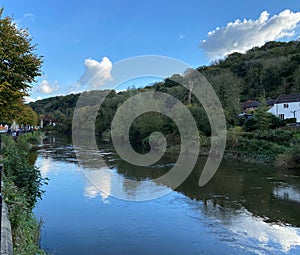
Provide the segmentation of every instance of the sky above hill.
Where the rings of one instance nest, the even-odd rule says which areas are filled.
[[[34,43],[37,43],[37,53],[44,56],[43,75],[39,77],[31,92],[29,100],[34,100],[47,97],[81,91],[83,83],[92,78],[98,84],[100,89],[104,81],[112,79],[111,72],[115,64],[124,59],[145,55],[159,55],[174,58],[184,62],[193,67],[208,65],[214,60],[221,58],[235,51],[243,52],[255,46],[260,46],[271,40],[287,41],[299,38],[300,34],[300,6],[298,0],[287,0],[283,1],[273,0],[263,1],[259,0],[245,1],[229,0],[225,1],[221,0],[200,1],[196,0],[167,0],[163,1],[155,0],[131,0],[125,1],[119,0],[101,1],[103,0],[69,1],[46,0],[40,1],[2,0],[5,15],[12,16],[19,28],[28,28]],[[155,78],[147,78],[139,82],[144,83],[155,82]]]

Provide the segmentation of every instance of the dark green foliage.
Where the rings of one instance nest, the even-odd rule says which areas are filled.
[[[198,128],[201,133],[207,136],[210,136],[211,134],[211,130],[209,120],[205,111],[203,107],[193,106],[189,107],[189,111],[190,110],[193,117],[196,122]]]
[[[299,133],[297,133],[297,134],[293,139],[289,148],[288,148],[283,152],[277,156],[275,164],[282,167],[289,168],[300,168],[300,144]]]
[[[281,145],[288,146],[289,146],[294,134],[292,131],[282,130],[257,130],[253,132],[246,132],[242,133],[243,137],[249,139],[263,140],[276,143]]]
[[[284,119],[284,123],[287,124],[296,123],[297,121],[297,119],[295,118],[287,118],[289,119]]]
[[[257,130],[253,132],[242,132],[237,129],[229,129],[227,136],[227,144],[225,156],[251,162],[271,163],[284,168],[300,168],[300,136],[299,132],[283,130],[279,129],[275,130]]]
[[[208,80],[213,87],[222,104],[228,128],[239,126],[240,131],[233,134],[229,131],[227,152],[244,157],[248,157],[261,161],[265,160],[272,161],[280,154],[288,152],[293,139],[294,133],[276,130],[286,123],[267,111],[267,107],[263,105],[254,112],[252,118],[241,118],[237,117],[241,111],[240,102],[250,99],[256,99],[262,102],[270,98],[274,99],[282,94],[300,93],[300,41],[293,41],[288,43],[280,42],[269,42],[261,47],[255,47],[244,54],[234,53],[228,56],[225,60],[221,60],[209,66],[198,67],[198,71]],[[211,133],[209,121],[203,107],[193,94],[193,89],[199,84],[196,73],[188,69],[183,75],[175,74],[161,82],[142,88],[134,88],[120,93],[103,91],[84,92],[90,93],[89,100],[79,107],[82,117],[81,125],[92,125],[94,120],[88,118],[96,102],[102,100],[104,93],[106,97],[100,108],[96,119],[95,130],[97,135],[105,135],[105,139],[110,137],[111,123],[118,108],[129,98],[139,93],[150,91],[156,91],[169,94],[174,98],[165,101],[165,107],[171,110],[177,100],[181,101],[189,110],[193,116],[199,129],[200,139],[204,135],[208,137]],[[148,113],[141,116],[132,123],[130,131],[130,143],[147,147],[150,134],[156,131],[163,133],[171,144],[180,144],[180,135],[176,124],[169,117],[156,113]],[[70,132],[74,108],[80,95],[67,95],[69,96],[51,98],[35,102],[29,105],[43,117],[55,118],[58,124],[54,129],[60,132]],[[245,132],[241,132],[242,128]]]
[[[228,69],[223,69],[216,67],[206,69],[202,69],[201,72],[211,84],[220,100],[224,109],[225,110],[231,113],[240,113],[240,104],[239,99],[241,90],[244,86],[242,79],[238,77]]]
[[[295,140],[296,133],[291,131],[281,130],[259,130],[252,132],[242,132],[232,129],[228,131],[227,139],[227,143],[226,154],[232,157],[248,161],[268,163],[272,163],[279,158],[283,154],[290,154],[291,148],[291,144],[293,144]]]
[[[203,71],[209,71],[216,69],[231,70],[231,72],[244,80],[244,85],[241,94],[241,101],[245,101],[249,99],[258,99],[262,97],[269,98],[275,98],[282,94],[300,93],[299,89],[300,43],[299,41],[293,41],[289,42],[269,42],[261,47],[255,47],[247,52],[246,54],[236,53],[230,54],[226,59],[215,64],[209,67],[199,68]]]
[[[300,162],[300,141],[298,140],[294,142],[291,147],[290,150],[291,159],[296,163],[299,168]]]
[[[9,216],[12,228],[13,249],[14,255],[27,255],[36,254],[45,255],[46,253],[40,249],[39,245],[40,239],[40,234],[41,226],[42,222],[37,220],[34,215],[31,211],[27,198],[15,184],[11,180],[6,180],[4,186],[5,190],[4,194],[6,203],[8,203],[9,207]]]
[[[69,94],[71,95],[63,96],[58,96],[45,99],[36,101],[29,104],[39,115],[44,115],[44,117],[50,116],[51,115],[59,120],[60,120],[60,114],[63,116],[67,116],[67,117],[71,116],[74,108],[75,107],[80,94]]]
[[[12,227],[12,233],[14,254],[18,255],[41,254],[45,254],[39,247],[40,228],[41,222],[37,220],[32,212],[32,210],[38,199],[40,199],[42,194],[41,187],[46,180],[42,178],[39,169],[28,162],[30,161],[27,151],[30,147],[27,141],[31,141],[36,142],[40,133],[34,134],[29,133],[18,138],[18,142],[14,141],[10,136],[3,137],[2,162],[4,166],[3,177],[4,186],[3,189],[4,199],[8,206],[11,225]]]
[[[244,123],[243,122],[243,127],[245,131],[264,130],[274,129],[284,125],[284,121],[283,121],[274,115],[268,112],[265,106],[260,106],[254,113],[252,118],[246,119]]]
[[[42,196],[41,186],[43,185],[44,181],[38,168],[30,164],[25,149],[27,147],[25,139],[19,139],[17,143],[9,136],[3,137],[4,145],[2,151],[4,170],[4,175],[5,179],[13,183],[20,191],[26,198],[29,208],[33,208],[38,199]]]
[[[66,96],[58,96],[45,99],[36,101],[29,104],[32,109],[38,114],[39,118],[45,120],[49,119],[54,121],[57,125],[54,127],[49,125],[44,128],[49,131],[55,130],[60,133],[71,133],[73,112],[80,94],[71,94]]]
[[[282,153],[286,151],[286,147],[273,142],[271,142],[263,140],[257,140],[253,139],[241,138],[238,145],[236,149],[241,153],[244,153],[247,157],[251,157],[256,160],[259,161],[267,161],[271,162],[274,161],[277,155]]]
[[[132,124],[130,130],[129,136],[132,144],[140,145],[144,144],[144,145],[148,144],[148,139],[149,137],[153,132],[162,130],[164,123],[163,115],[158,113],[153,112],[149,112],[141,115],[137,118],[135,120]]]

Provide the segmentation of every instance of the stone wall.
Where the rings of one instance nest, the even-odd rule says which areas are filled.
[[[11,233],[11,225],[9,220],[8,211],[7,205],[3,202],[2,207],[2,212],[1,231],[1,255],[13,255],[12,234]]]

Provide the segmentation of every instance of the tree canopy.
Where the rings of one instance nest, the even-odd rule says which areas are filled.
[[[0,120],[7,120],[15,117],[12,113],[14,109],[16,110],[20,105],[19,103],[21,98],[27,95],[32,83],[34,82],[36,77],[41,75],[42,57],[36,54],[36,45],[34,45],[27,29],[18,28],[17,26],[10,17],[3,17],[3,7],[0,11]]]
[[[258,99],[263,98],[267,99],[271,98],[274,99],[283,94],[287,94],[300,93],[299,83],[300,51],[300,40],[295,41],[285,42],[278,42],[272,41],[267,43],[261,47],[255,47],[249,50],[245,54],[237,53],[232,53],[227,58],[220,60],[208,67],[199,67],[198,69],[206,73],[213,72],[216,70],[229,70],[236,76],[240,78],[244,81],[244,85],[241,91],[240,100],[245,101],[249,99]]]
[[[300,93],[300,41],[292,41],[287,43],[281,42],[269,42],[261,47],[255,47],[244,54],[238,53],[233,53],[226,58],[211,65],[197,68],[199,72],[203,74],[213,87],[223,107],[228,127],[236,125],[240,121],[236,116],[241,110],[240,102],[250,99],[257,99],[263,101],[270,98],[274,99],[282,94],[295,93]],[[114,115],[120,105],[130,97],[140,92],[149,91],[157,91],[169,94],[187,106],[195,119],[199,130],[206,135],[210,135],[210,127],[206,112],[200,103],[193,94],[193,90],[197,87],[197,76],[192,68],[183,74],[175,74],[163,81],[141,88],[137,88],[117,93],[113,91],[108,95],[99,110],[95,126],[96,133],[101,135],[109,132]],[[70,132],[73,113],[79,94],[71,95],[49,98],[29,104],[37,113],[45,118],[53,119],[59,124],[55,127],[64,132]],[[176,125],[167,117],[152,113],[148,113],[137,118],[131,129],[131,134],[135,141],[141,141],[150,134],[152,130],[161,131],[167,134],[177,135]],[[275,116],[265,113],[265,109],[260,109],[253,118],[245,123],[245,129],[249,130],[274,128],[281,125]],[[101,91],[85,92],[90,93],[89,100],[86,104],[80,106],[83,119],[88,119],[90,109],[95,100],[101,99]],[[166,101],[166,107],[172,108],[175,103],[171,100]]]

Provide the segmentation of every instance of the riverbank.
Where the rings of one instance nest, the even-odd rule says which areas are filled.
[[[300,168],[300,132],[294,131],[289,131],[281,129],[271,130],[258,130],[250,132],[244,132],[237,129],[229,129],[227,135],[227,143],[224,157],[226,158],[240,160],[245,162],[260,163],[283,167],[284,168]]]
[[[257,130],[250,132],[245,132],[238,128],[227,129],[227,136],[226,147],[224,153],[224,158],[239,161],[251,163],[265,164],[273,166],[278,166],[284,168],[300,168],[300,132],[297,130],[286,130],[282,129],[270,130]],[[200,134],[199,138],[200,144],[199,156],[208,156],[210,151],[211,143],[211,138]],[[180,144],[174,143],[167,147],[166,153],[180,153]]]
[[[36,133],[30,133],[19,136],[17,140],[15,140],[9,136],[2,136],[2,148],[1,152],[2,156],[3,171],[2,175],[3,183],[3,196],[8,208],[8,212],[12,230],[13,249],[14,255],[45,254],[39,247],[39,241],[41,222],[34,217],[32,210],[37,202],[41,197],[43,192],[40,187],[46,182],[41,176],[39,169],[30,163],[29,154],[29,150],[38,142],[42,135],[42,134],[38,132]]]

